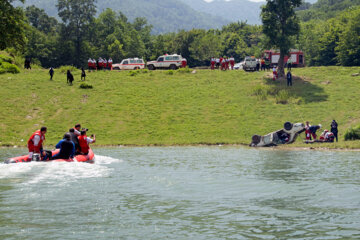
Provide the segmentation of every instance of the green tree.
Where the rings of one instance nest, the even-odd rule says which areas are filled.
[[[75,53],[74,64],[79,67],[83,65],[87,57],[86,53],[88,50],[88,44],[84,42],[87,38],[90,26],[93,23],[96,12],[96,8],[95,4],[96,0],[58,0],[57,9],[58,7],[58,15],[62,20],[64,29],[61,33],[67,35],[63,35],[63,39],[67,39],[73,42],[75,49]]]
[[[0,49],[4,49],[8,47],[12,47],[21,48],[25,45],[24,22],[24,16],[22,8],[15,8],[12,4],[13,0],[0,0]],[[24,3],[24,0],[19,0],[23,3]]]
[[[280,49],[280,56],[278,64],[279,68],[279,77],[285,77],[284,68],[284,56],[288,54],[290,49],[293,44],[293,36],[297,35],[300,30],[300,26],[294,10],[295,8],[300,6],[302,2],[301,0],[267,0],[266,5],[262,8],[261,15],[262,20],[263,24],[263,32],[267,38],[267,45],[270,47],[274,47]]]

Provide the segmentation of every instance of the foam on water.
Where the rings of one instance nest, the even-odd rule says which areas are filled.
[[[0,179],[11,178],[20,178],[24,179],[24,184],[49,183],[55,183],[60,185],[72,182],[78,179],[95,178],[108,177],[113,169],[107,166],[113,163],[117,163],[122,162],[122,160],[104,156],[96,155],[95,162],[94,164],[75,162],[32,162],[28,163],[6,164],[0,164]]]

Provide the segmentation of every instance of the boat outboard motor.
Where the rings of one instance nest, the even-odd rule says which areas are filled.
[[[32,156],[32,161],[41,161],[41,158],[39,153],[34,153]]]

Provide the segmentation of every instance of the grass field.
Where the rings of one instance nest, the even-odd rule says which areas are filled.
[[[33,131],[44,125],[48,127],[46,145],[54,145],[74,123],[80,123],[90,129],[90,133],[96,133],[98,145],[179,145],[202,144],[250,144],[252,134],[264,134],[282,128],[284,121],[303,122],[308,120],[313,124],[321,123],[327,129],[334,118],[339,123],[340,143],[311,145],[332,148],[360,148],[360,141],[344,142],[343,137],[345,130],[360,123],[360,76],[350,76],[360,71],[360,67],[318,67],[293,69],[294,78],[292,87],[287,87],[284,81],[271,81],[269,72],[257,72],[197,70],[195,74],[185,71],[115,71],[87,72],[86,83],[91,84],[93,89],[80,89],[80,71],[74,72],[75,81],[73,86],[66,85],[66,75],[56,69],[53,82],[49,80],[48,70],[24,70],[19,74],[0,74],[0,146],[26,146],[26,142]],[[309,146],[302,143],[301,138],[293,146]]]

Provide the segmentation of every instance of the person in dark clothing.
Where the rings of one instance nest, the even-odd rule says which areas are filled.
[[[290,71],[288,71],[287,74],[287,86],[292,86],[292,75]]]
[[[81,80],[84,80],[85,82],[86,74],[84,69],[82,66],[81,70],[82,70],[81,76]]]
[[[71,136],[71,141],[74,143],[75,147],[75,155],[80,154],[81,150],[79,143],[78,137],[75,133],[75,129],[74,128],[70,128],[72,129],[69,129],[69,132]]]
[[[67,83],[70,85],[72,85],[72,83],[74,80],[74,78],[70,71],[71,70],[67,70]]]
[[[311,125],[309,128],[309,130],[314,140],[318,139],[317,138],[316,131],[322,127],[322,125],[320,124],[318,125]]]
[[[67,133],[64,135],[64,139],[60,140],[56,147],[58,150],[60,147],[60,152],[52,157],[52,160],[59,159],[66,159],[73,158],[75,154],[75,144],[71,141],[71,137],[70,133]]]
[[[53,78],[54,73],[54,69],[51,67],[49,71],[50,76],[50,80],[54,79]]]
[[[335,139],[336,137],[336,142],[338,142],[338,124],[334,119],[331,124],[331,131],[334,135]]]

